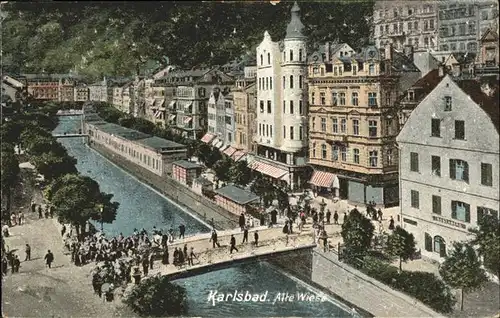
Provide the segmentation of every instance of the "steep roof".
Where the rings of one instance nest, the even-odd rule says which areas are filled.
[[[295,2],[291,10],[291,20],[288,25],[286,31],[286,35],[285,39],[288,38],[303,38],[305,37],[302,32],[304,28],[304,26],[300,19],[300,9],[297,3],[298,2]]]
[[[238,187],[231,184],[216,190],[215,192],[220,195],[233,201],[241,205],[243,205],[257,200],[260,198],[252,192]]]
[[[428,73],[423,77],[413,84],[411,88],[419,88],[421,92],[425,94],[426,95],[429,93],[440,83],[444,76],[439,76],[439,71],[438,69],[434,69]]]
[[[489,96],[484,93],[481,86],[486,84],[476,80],[463,80],[458,82],[457,81],[458,86],[468,95],[472,98],[472,100],[482,108],[485,113],[489,116],[493,123],[497,131],[500,132],[500,119],[499,96],[499,92],[498,85],[492,88],[494,93]]]

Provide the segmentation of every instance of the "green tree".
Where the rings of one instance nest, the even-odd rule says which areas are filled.
[[[20,170],[18,160],[14,152],[14,149],[12,145],[4,143],[2,143],[1,148],[1,183],[2,199],[6,199],[6,211],[8,216],[10,216],[11,208],[12,191],[18,183]]]
[[[228,181],[230,176],[230,169],[232,165],[232,163],[231,159],[226,156],[215,162],[215,163],[212,168],[214,170],[216,178],[221,181]]]
[[[130,294],[123,300],[133,311],[141,316],[163,317],[168,316],[181,316],[187,314],[187,302],[186,289],[176,284],[172,284],[167,276],[154,276],[141,281],[138,285],[134,286]]]
[[[92,179],[88,177],[75,174],[67,174],[52,182],[46,191],[46,196],[49,201],[54,207],[60,221],[71,224],[76,226],[80,238],[81,236],[80,229],[84,229],[86,222],[92,219],[97,220],[101,220],[101,214],[100,209],[103,204],[105,206],[106,216],[110,216],[107,209],[115,205],[112,203],[108,203],[111,197],[101,194],[98,183]],[[103,222],[114,221],[114,215],[105,219],[103,217]]]
[[[237,161],[235,162],[233,161],[231,166],[229,170],[230,181],[234,183],[242,186],[246,186],[250,182],[252,177],[251,174],[251,170],[248,166],[246,161],[242,160],[243,161]]]
[[[455,242],[452,251],[446,258],[444,262],[439,268],[439,272],[444,281],[453,288],[457,288],[461,290],[461,299],[460,310],[463,310],[463,294],[477,289],[487,282],[487,277],[474,249],[472,245],[460,242]]]
[[[349,214],[346,221],[342,225],[341,233],[346,251],[347,257],[352,256],[365,255],[369,248],[370,248],[374,230],[374,227],[371,221],[356,210],[352,210]]]
[[[275,186],[275,198],[277,199],[278,203],[278,207],[283,211],[284,211],[290,206],[289,201],[288,189],[285,187],[279,186]]]
[[[477,246],[479,255],[483,257],[483,264],[488,270],[500,277],[500,223],[497,215],[489,214],[485,214],[478,218],[478,227],[470,230],[476,237],[470,242],[475,246]]]
[[[119,203],[117,202],[111,201],[113,197],[113,194],[108,194],[104,192],[101,192],[96,204],[98,207],[98,213],[91,215],[92,220],[100,222],[102,230],[103,223],[112,223],[116,218],[117,211],[119,207]]]
[[[402,262],[405,262],[412,257],[412,256],[416,251],[415,247],[416,243],[413,235],[404,229],[399,226],[397,226],[393,232],[388,238],[386,249],[387,253],[392,256],[399,258],[399,267],[400,273],[402,270]]]
[[[204,160],[205,165],[209,168],[213,168],[216,163],[221,160],[223,160],[223,157],[220,151],[214,147],[210,147],[210,149],[208,153],[204,154],[204,156],[205,162]]]
[[[274,190],[274,186],[270,180],[262,176],[262,174],[257,174],[251,185],[251,191],[258,195],[263,203],[266,207],[270,205],[275,198],[276,193]]]

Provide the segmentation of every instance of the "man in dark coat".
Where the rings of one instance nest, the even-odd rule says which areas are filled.
[[[27,261],[31,260],[31,248],[29,244],[26,244],[26,246],[25,250],[26,254],[25,261]]]
[[[334,224],[339,224],[338,221],[339,216],[336,210],[334,213]],[[345,220],[345,217],[344,218]]]
[[[40,205],[37,207],[39,219],[43,218],[43,213],[41,205]]]
[[[257,230],[256,232],[255,230],[254,235],[254,243],[257,248],[258,245],[259,235]]]
[[[238,252],[238,249],[236,247],[236,238],[235,240],[234,235],[231,235],[230,244],[230,254],[232,254],[233,250],[237,250],[235,251]]]
[[[144,276],[147,276],[148,275],[149,265],[149,259],[146,255],[144,258],[143,256],[142,264]]]
[[[241,215],[239,217],[239,225],[242,231],[244,230],[245,222],[245,217],[243,213],[241,213]]]
[[[212,241],[213,245],[213,248],[215,248],[215,246],[220,247],[220,244],[219,244],[216,230],[214,229],[211,236],[210,241]]]
[[[180,236],[179,234],[179,239],[182,239],[180,238],[184,239],[185,237],[185,226],[186,225],[182,224],[179,226]]]
[[[331,211],[328,209],[326,214],[327,224],[330,224],[331,215]]]
[[[248,227],[246,226],[245,225],[243,235],[243,239],[242,244],[246,242],[247,244],[248,242]]]
[[[54,260],[54,256],[52,252],[49,249],[46,255],[45,254],[44,260],[46,261],[46,265],[50,268],[51,268],[51,265]]]

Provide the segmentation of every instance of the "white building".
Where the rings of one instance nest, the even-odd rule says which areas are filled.
[[[104,78],[103,81],[99,82],[89,85],[89,100],[91,101],[108,102],[108,87],[106,78]]]
[[[254,139],[257,144],[257,155],[254,162],[250,163],[251,168],[270,177],[275,181],[283,181],[293,188],[301,187],[305,182],[307,138],[306,134],[307,116],[307,89],[306,84],[307,68],[306,59],[307,55],[306,44],[306,38],[302,32],[304,28],[299,16],[299,8],[296,2],[291,9],[292,18],[287,27],[285,40],[281,42],[273,42],[267,30],[263,40],[257,48],[257,132]]]
[[[477,220],[485,213],[499,214],[499,118],[498,91],[494,97],[480,82],[469,80],[455,83],[450,76],[446,75],[435,88],[420,103],[412,113],[397,138],[400,148],[400,179],[401,213],[403,227],[413,234],[424,256],[440,261],[446,254],[446,249],[455,241],[465,240],[469,237],[468,229],[477,226]]]

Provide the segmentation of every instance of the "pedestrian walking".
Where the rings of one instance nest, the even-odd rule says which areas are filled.
[[[187,260],[189,255],[188,254],[188,248],[186,243],[183,248],[184,259],[185,258]]]
[[[151,271],[153,269],[154,261],[154,254],[152,251],[149,255],[149,263]]]
[[[63,224],[61,231],[61,236],[64,237],[65,232],[66,234],[66,230],[67,230],[65,225]]]
[[[3,276],[7,275],[8,271],[8,262],[6,257],[3,257],[2,260],[2,270],[1,268],[2,276]]]
[[[213,228],[211,237],[209,241],[209,242],[212,241],[213,245],[213,247],[214,249],[217,244],[217,247],[220,247],[220,245],[218,241],[217,233],[215,229],[214,230]]]
[[[29,244],[26,244],[25,250],[26,254],[25,261],[27,261],[31,260],[31,248]]]
[[[31,212],[34,213],[36,212],[36,204],[33,199],[31,202]]]
[[[37,207],[39,219],[43,218],[43,213],[41,205],[37,205],[39,206]]]
[[[347,220],[347,216],[348,217],[346,212],[344,212],[343,220],[343,224],[345,224]]]
[[[13,263],[13,272],[18,273],[19,271],[20,265],[20,261],[18,255],[15,255]]]
[[[230,254],[232,254],[233,250],[237,250],[235,251],[238,252],[238,249],[236,247],[236,238],[235,240],[234,235],[231,235],[230,244]]]
[[[142,264],[144,276],[147,276],[148,275],[149,265],[149,261],[148,257],[144,256],[146,257],[143,257]]]
[[[394,230],[395,226],[394,225],[394,220],[392,216],[390,217],[389,226],[389,230]]]
[[[49,267],[47,268],[51,268],[51,265],[54,260],[54,256],[52,252],[49,249],[48,251],[44,258],[46,262],[46,265]]]
[[[183,224],[182,223],[179,227],[180,234],[179,235],[179,239],[182,239],[180,238],[184,239],[185,237],[185,225]]]
[[[188,265],[194,265],[193,260],[195,258],[199,261],[197,257],[194,252],[194,248],[192,246],[190,249],[190,252],[188,260]]]
[[[257,248],[258,245],[259,235],[257,230],[256,232],[255,230],[254,235],[254,243]]]
[[[54,218],[53,217],[54,210],[52,206],[49,206],[48,209],[49,214],[50,218]]]
[[[330,224],[331,215],[331,211],[328,209],[326,214],[327,224]]]
[[[242,244],[244,243],[248,243],[248,228],[249,227],[245,226],[243,234],[243,239]]]
[[[169,255],[168,248],[166,245],[165,248],[162,259],[162,264],[167,265],[169,264]]]
[[[383,216],[382,210],[379,208],[377,212],[378,216],[378,219],[381,220],[382,220]]]
[[[337,211],[335,211],[334,214],[334,224],[338,224],[336,225],[340,224],[338,222],[339,216]],[[344,217],[344,222],[345,220],[345,215]]]

